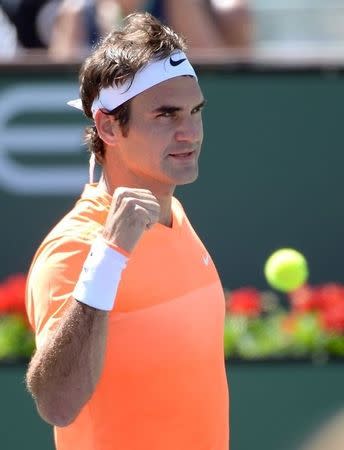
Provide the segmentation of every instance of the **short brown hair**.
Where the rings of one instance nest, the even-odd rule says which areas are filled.
[[[124,19],[122,29],[113,31],[101,41],[84,63],[80,72],[80,95],[86,116],[92,119],[91,107],[94,99],[99,95],[100,90],[113,84],[118,86],[133,78],[137,71],[145,65],[152,59],[163,59],[177,49],[186,50],[185,40],[168,27],[163,24],[149,13],[132,13]],[[98,134],[95,126],[86,127],[85,137],[90,151],[94,153],[99,163],[104,155],[104,145]],[[118,120],[123,134],[127,135],[129,129],[130,109],[130,100],[111,111],[107,112]]]

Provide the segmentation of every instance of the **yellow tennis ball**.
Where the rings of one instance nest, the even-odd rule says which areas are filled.
[[[264,273],[268,283],[274,288],[283,292],[290,292],[295,290],[302,286],[307,280],[309,274],[307,261],[303,255],[295,249],[287,248],[283,248],[274,252],[266,261],[264,269]]]

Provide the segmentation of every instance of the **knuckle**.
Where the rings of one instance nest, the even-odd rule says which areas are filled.
[[[125,189],[124,187],[117,187],[114,191],[114,196],[118,198],[119,197],[124,193]]]
[[[125,209],[132,211],[135,210],[136,202],[134,198],[130,197],[124,197],[122,201],[123,204]]]
[[[126,192],[124,188],[120,187],[116,189],[114,192],[114,196],[113,197],[115,202],[115,206],[118,208],[121,203],[122,203],[124,198],[125,198]]]
[[[141,225],[139,226],[143,226],[148,222],[150,222],[149,216],[148,218],[147,215],[146,211],[142,208],[138,208],[135,212],[135,223]]]
[[[136,216],[141,217],[143,217],[144,216],[146,212],[145,212],[144,208],[138,205],[136,205],[134,209],[135,211]]]

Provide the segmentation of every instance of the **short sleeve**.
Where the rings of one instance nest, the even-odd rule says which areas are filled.
[[[27,296],[26,301],[28,317],[36,335],[36,344],[37,348],[41,347],[48,337],[57,327],[72,299],[72,293],[77,282],[83,265],[91,245],[83,241],[72,240],[60,242],[55,241],[45,246],[35,260],[30,270],[27,285]]]

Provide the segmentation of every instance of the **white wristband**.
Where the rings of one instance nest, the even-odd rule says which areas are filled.
[[[89,253],[86,259],[78,281],[73,292],[73,297],[80,302],[92,307],[100,310],[109,311],[113,309],[116,295],[122,272],[126,265],[128,258],[112,248],[100,236],[95,239],[92,245]]]

